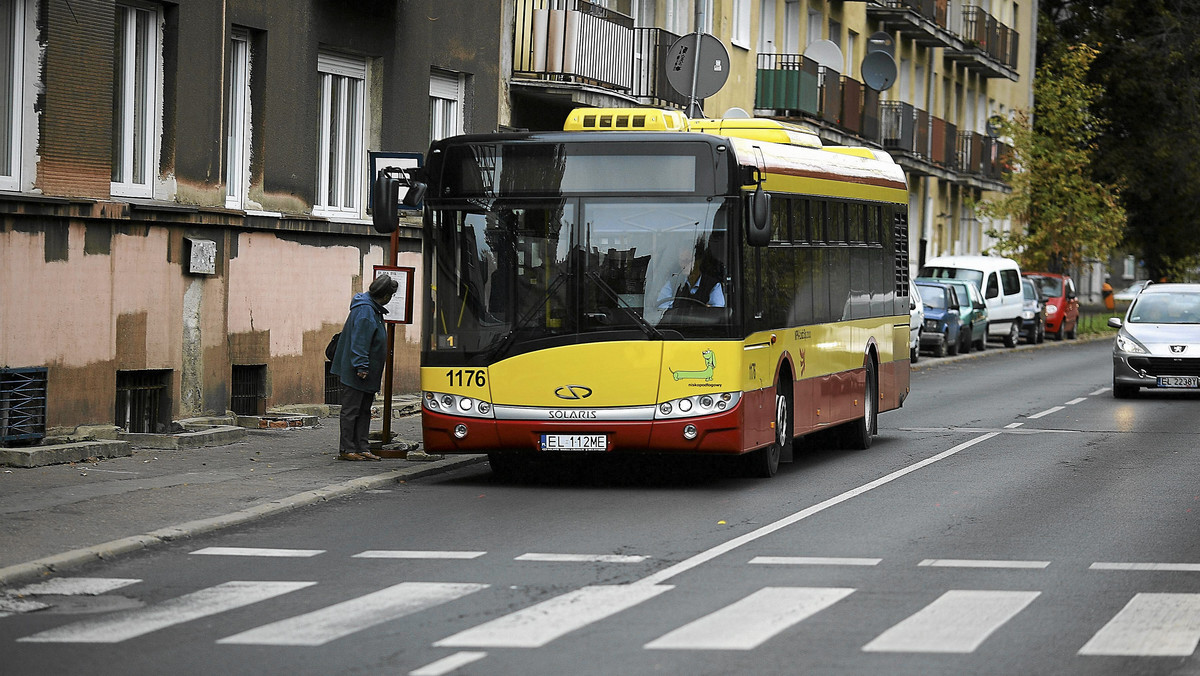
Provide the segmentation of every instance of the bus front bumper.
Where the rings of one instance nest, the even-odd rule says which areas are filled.
[[[698,454],[738,454],[745,450],[743,436],[743,407],[740,403],[727,412],[692,418],[645,421],[544,421],[487,419],[453,416],[423,409],[422,419],[424,451],[431,454],[480,454],[493,452],[548,453],[543,446],[545,435],[604,437],[603,449],[598,448],[570,452]]]

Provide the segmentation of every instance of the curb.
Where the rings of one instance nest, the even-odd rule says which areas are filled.
[[[923,355],[920,361],[910,366],[911,370],[916,371],[965,360],[981,358],[1032,350],[1052,349],[1065,346],[1095,342],[1102,340],[1112,340],[1116,334],[1090,334],[1081,336],[1073,340],[1055,341],[1047,341],[1035,344],[1021,343],[1013,348],[989,345],[987,350],[973,350],[969,353],[943,357],[931,357]]]
[[[101,560],[109,560],[123,554],[251,522],[267,517],[336,498],[485,461],[486,455],[465,455],[421,463],[417,466],[393,470],[383,473],[354,479],[274,500],[224,515],[191,521],[87,547],[0,569],[0,588]]]

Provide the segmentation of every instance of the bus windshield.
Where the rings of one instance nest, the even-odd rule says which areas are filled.
[[[727,338],[735,335],[735,291],[729,266],[731,212],[736,212],[736,199],[645,197],[630,198],[476,199],[432,209],[428,259],[432,276],[424,326],[430,332],[423,346],[428,365],[486,365],[515,354],[561,345],[604,340],[673,340],[702,337]]]

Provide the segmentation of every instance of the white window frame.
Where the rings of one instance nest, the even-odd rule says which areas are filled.
[[[759,25],[759,34],[757,48],[759,54],[776,54],[775,39],[775,20],[776,0],[760,0]]]
[[[430,77],[430,142],[464,133],[464,80],[461,74],[444,71],[432,71]]]
[[[5,104],[8,123],[0,133],[5,134],[5,138],[0,140],[0,149],[7,145],[7,152],[0,151],[0,190],[19,191],[21,186],[24,107],[24,52],[26,45],[26,0],[0,0],[0,12],[4,13],[9,28],[8,32],[0,35],[0,50],[4,51],[9,62],[7,72],[0,74],[4,89]]]
[[[244,209],[247,201],[249,182],[249,165],[251,129],[251,106],[250,77],[252,64],[249,32],[241,29],[234,29],[230,39],[229,88],[227,105],[226,172],[226,192],[225,207],[232,209]]]
[[[118,50],[125,58],[113,67],[121,69],[114,84],[118,104],[114,110],[114,151],[112,177],[110,191],[113,196],[151,198],[158,169],[157,162],[161,130],[160,102],[161,98],[161,41],[162,17],[158,8],[120,4],[115,7],[118,25],[115,35],[122,42]],[[138,16],[146,18],[142,36],[141,54],[134,54],[138,41]],[[144,91],[140,97],[136,85],[140,76]]]
[[[367,68],[365,59],[323,52],[318,54],[318,68],[320,84],[318,100],[319,121],[318,166],[318,181],[313,213],[324,217],[361,219],[364,201],[365,150],[367,123],[366,112]],[[335,120],[339,123],[338,134],[330,134]]]
[[[731,41],[734,46],[749,50],[751,46],[751,0],[732,0],[732,34]]]

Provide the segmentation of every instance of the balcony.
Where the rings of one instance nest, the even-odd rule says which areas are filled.
[[[1018,81],[1019,33],[1002,24],[980,7],[968,7],[963,9],[961,36],[961,48],[945,50],[945,58],[958,62],[966,68],[975,71],[985,77],[1004,77],[1013,81]]]
[[[948,0],[871,0],[866,6],[868,18],[877,20],[883,30],[894,31],[926,47],[953,47],[959,42],[948,26]]]
[[[518,0],[514,40],[512,84],[546,101],[555,101],[567,106],[578,104],[615,107],[635,104],[682,108],[686,106],[687,98],[673,89],[666,78],[666,56],[670,47],[679,36],[659,28],[635,28],[633,18],[584,0]]]

